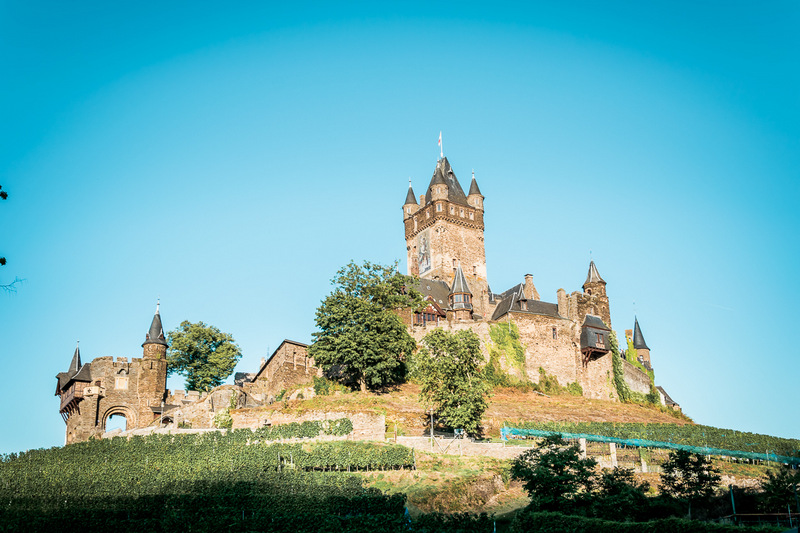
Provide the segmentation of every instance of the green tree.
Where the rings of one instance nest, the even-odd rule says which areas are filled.
[[[662,466],[661,483],[661,491],[668,496],[688,503],[688,515],[691,520],[692,502],[700,502],[708,500],[713,494],[720,481],[719,471],[714,467],[710,458],[683,450],[676,450],[671,452],[669,458]]]
[[[529,510],[550,511],[571,512],[585,506],[590,500],[591,492],[594,484],[596,461],[591,458],[582,458],[579,447],[575,444],[568,444],[559,434],[552,434],[539,441],[534,448],[523,453],[513,461],[510,472],[513,479],[520,480],[531,499]]]
[[[168,342],[169,346],[167,354],[168,370],[169,374],[183,374],[186,378],[186,386],[188,390],[207,391],[222,384],[232,372],[242,354],[231,335],[203,322],[193,323],[184,320],[177,329],[168,333]]]
[[[481,417],[489,405],[487,400],[491,387],[480,367],[484,359],[480,351],[480,344],[477,336],[472,330],[461,330],[455,333],[446,332],[441,329],[437,329],[422,338],[422,346],[416,358],[417,375],[422,387],[420,394],[422,401],[436,410],[441,418],[452,428],[464,429],[469,435],[479,434]]]
[[[649,490],[649,484],[645,482],[640,483],[636,481],[633,470],[628,468],[616,467],[612,469],[604,469],[599,478],[594,503],[595,514],[601,518],[618,521],[627,520],[639,520],[646,517],[649,502],[645,493]]]
[[[335,288],[331,294],[323,300],[316,312],[315,322],[319,331],[312,334],[314,342],[309,348],[309,355],[330,375],[342,381],[358,384],[363,393],[368,389],[378,389],[401,382],[405,377],[405,361],[416,350],[416,343],[398,315],[397,310],[408,308],[418,310],[422,305],[422,295],[414,288],[414,278],[400,274],[396,269],[396,265],[384,266],[367,262],[360,266],[350,261],[331,281]]]
[[[780,468],[768,472],[762,480],[761,487],[762,493],[760,496],[759,506],[763,512],[784,512],[788,506],[796,507],[795,512],[800,513],[800,469],[794,469],[787,465],[785,465]]]

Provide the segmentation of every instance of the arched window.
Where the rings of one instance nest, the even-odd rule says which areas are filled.
[[[116,429],[120,429],[125,432],[127,428],[127,419],[124,414],[120,413],[115,413],[108,417],[106,420],[104,431],[108,432]]]

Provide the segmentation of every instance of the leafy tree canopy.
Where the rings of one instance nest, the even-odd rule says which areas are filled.
[[[796,512],[800,513],[800,499],[798,496],[800,493],[800,469],[794,469],[787,465],[784,465],[779,468],[768,472],[762,480],[761,487],[763,492],[761,496],[760,507],[762,511],[770,513],[779,512],[783,512],[789,506],[797,506]]]
[[[170,374],[176,373],[185,375],[187,390],[207,391],[222,384],[231,373],[242,354],[231,335],[203,322],[193,323],[184,320],[177,329],[168,333],[169,348],[167,354],[168,370]]]
[[[398,383],[405,378],[405,360],[416,350],[416,345],[396,311],[405,308],[416,310],[422,307],[422,296],[414,289],[415,279],[401,274],[396,270],[396,264],[386,266],[366,262],[362,265],[351,262],[343,267],[331,281],[335,288],[331,294],[323,300],[316,312],[315,322],[319,331],[312,334],[314,342],[309,348],[309,354],[328,374],[346,382],[357,383],[364,392],[368,389],[378,389]]]
[[[594,470],[597,463],[593,458],[582,458],[577,444],[568,444],[559,434],[552,434],[540,440],[534,448],[523,453],[512,462],[511,472],[512,478],[522,481],[525,489],[531,498],[530,508],[534,510],[564,512],[586,503],[594,485]]]
[[[671,452],[669,458],[662,466],[661,483],[661,492],[676,499],[688,502],[689,506],[689,516],[691,519],[691,507],[692,501],[706,500],[711,497],[720,481],[719,471],[714,467],[710,458],[683,450],[676,450]]]
[[[422,386],[420,396],[425,403],[435,408],[439,415],[452,428],[464,429],[468,434],[478,434],[480,430],[480,420],[488,405],[488,398],[491,387],[480,366],[484,360],[477,335],[472,330],[461,330],[455,333],[446,332],[441,329],[437,329],[422,338],[423,347],[417,356],[415,373]]]

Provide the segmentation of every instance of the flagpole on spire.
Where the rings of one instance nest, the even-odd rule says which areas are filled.
[[[440,150],[440,159],[444,158],[443,157],[442,135],[442,133],[440,129],[439,140],[438,138],[438,143]]]

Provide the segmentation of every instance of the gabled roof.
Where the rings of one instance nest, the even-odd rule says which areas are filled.
[[[479,188],[473,172],[469,191],[469,195],[477,194],[482,196],[481,192]]]
[[[80,354],[79,347],[77,345],[68,371],[59,373],[56,375],[57,381],[57,394],[67,386],[72,381],[80,381],[87,382],[91,381],[91,363],[82,364]]]
[[[492,320],[498,320],[506,314],[510,312],[525,314],[530,314],[547,316],[555,318],[563,318],[558,313],[558,305],[553,303],[544,302],[539,300],[525,300],[526,309],[521,308],[520,300],[524,298],[523,284],[519,284],[499,295],[494,295],[495,300],[499,300],[491,319]]]
[[[167,346],[163,330],[159,309],[159,304],[157,304],[156,312],[151,323],[150,329],[146,335],[146,339],[142,346],[149,344],[158,344]]]
[[[469,206],[465,195],[446,157],[438,161],[425,196],[425,205],[429,204],[432,200],[432,186],[442,184],[447,185],[448,191],[448,202]]]
[[[649,350],[648,346],[647,346],[641,331],[637,318],[635,316],[635,321],[633,337],[633,345],[635,349],[645,349]]]
[[[603,321],[600,317],[593,315],[587,314],[581,327],[590,327],[595,329],[599,329],[608,331],[612,331]]]
[[[284,339],[280,344],[273,352],[270,356],[254,375],[253,381],[258,378],[269,363],[274,357],[284,344],[290,344],[304,348],[308,348],[308,345],[300,342],[294,341],[288,339]]]
[[[662,386],[656,386],[656,389],[662,393],[664,397],[665,401],[665,403],[669,406],[674,405],[678,405],[668,394],[664,389]]]
[[[412,204],[417,205],[417,201],[412,188],[410,184],[409,185],[407,196],[404,205]]]
[[[429,298],[441,308],[446,309],[449,305],[449,298],[450,290],[449,286],[446,282],[438,280],[432,280],[421,278],[417,287],[417,288],[424,298]]]
[[[590,262],[589,270],[584,285],[591,283],[598,283],[607,284],[601,277],[592,259]]]

